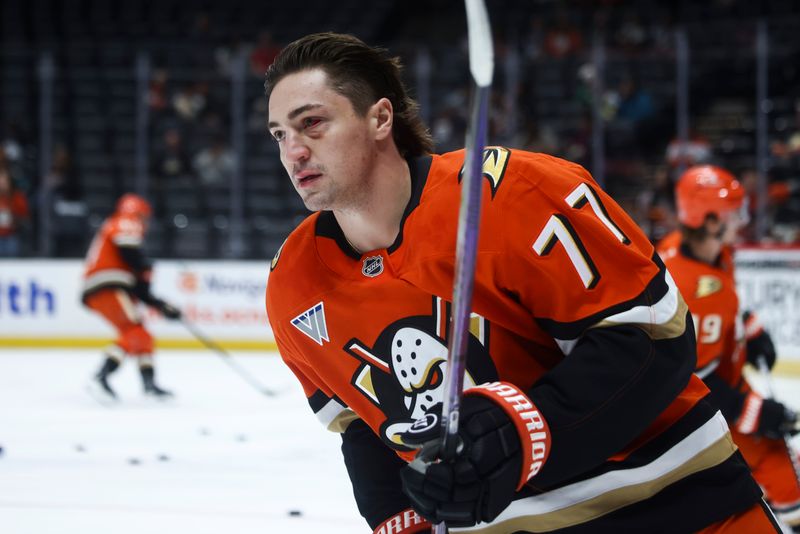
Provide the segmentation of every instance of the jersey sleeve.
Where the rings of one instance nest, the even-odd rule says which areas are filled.
[[[306,396],[309,406],[321,424],[328,430],[339,433],[344,432],[351,423],[360,418],[347,405],[344,401],[332,392],[309,364],[294,347],[291,338],[283,331],[279,321],[271,321],[274,336],[281,358],[300,383]],[[276,312],[272,307],[268,305],[268,316]],[[270,299],[268,294],[268,304]]]
[[[506,217],[517,225],[506,233],[506,250],[495,259],[499,285],[517,300],[560,348],[565,358],[531,387],[530,396],[549,422],[553,445],[550,457],[535,482],[547,488],[595,467],[621,451],[635,438],[641,435],[687,386],[695,365],[695,340],[687,307],[671,277],[646,237],[624,211],[577,165],[562,162],[548,169],[545,176],[537,180],[518,179]]]
[[[360,514],[365,518],[370,527],[374,529],[388,518],[410,507],[410,502],[403,492],[399,474],[400,469],[407,464],[383,443],[362,419],[351,423],[342,435],[342,452]]]

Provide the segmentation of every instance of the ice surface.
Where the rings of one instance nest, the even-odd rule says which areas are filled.
[[[324,430],[314,417],[295,379],[275,355],[236,354],[237,362],[259,380],[280,393],[275,399],[260,395],[210,352],[163,351],[157,355],[157,381],[177,394],[174,401],[162,402],[142,397],[137,367],[128,361],[111,379],[122,401],[112,408],[100,406],[83,388],[102,360],[98,351],[28,350],[0,350],[0,518],[0,532],[7,534],[113,534],[330,533],[370,532],[357,510],[341,457],[339,436]],[[300,517],[289,515],[291,510],[301,510]]]
[[[175,401],[161,402],[143,398],[137,368],[128,361],[111,379],[122,401],[110,409],[97,404],[83,388],[102,360],[98,351],[0,349],[0,480],[0,531],[4,534],[181,534],[366,533],[370,531],[358,514],[339,449],[340,437],[324,430],[312,415],[296,380],[275,355],[235,354],[238,364],[251,372],[255,378],[280,392],[274,399],[260,395],[210,352],[164,351],[157,355],[157,380],[177,393]],[[778,397],[800,409],[800,379],[777,376],[775,383]],[[301,510],[302,516],[290,516],[291,510]]]

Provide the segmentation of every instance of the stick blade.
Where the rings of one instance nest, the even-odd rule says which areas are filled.
[[[469,56],[470,71],[475,82],[480,87],[487,87],[491,84],[494,68],[494,60],[493,45],[487,9],[483,0],[465,0],[468,30]]]

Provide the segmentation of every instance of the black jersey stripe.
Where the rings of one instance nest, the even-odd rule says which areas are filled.
[[[666,280],[667,270],[659,256],[654,253],[652,260],[659,268],[659,272],[637,296],[627,301],[613,305],[601,311],[573,322],[562,322],[547,318],[536,317],[535,319],[541,327],[556,339],[569,340],[578,338],[589,328],[599,323],[606,318],[626,311],[638,306],[651,306],[660,301],[671,290]]]

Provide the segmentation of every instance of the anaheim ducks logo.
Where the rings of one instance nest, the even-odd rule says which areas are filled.
[[[489,181],[491,188],[491,196],[494,197],[503,179],[510,156],[510,150],[506,148],[494,146],[492,147],[486,147],[483,154],[483,164],[482,171],[483,177]],[[464,170],[462,166],[458,179],[460,183],[463,176]]]
[[[284,240],[284,241],[279,248],[275,254],[271,262],[270,271],[274,270],[277,266],[282,250],[286,242],[286,240]]]
[[[722,282],[718,277],[711,275],[703,275],[698,278],[695,294],[695,298],[702,298],[713,294],[720,291],[722,288]]]
[[[426,415],[428,409],[444,400],[444,377],[447,372],[447,345],[446,334],[449,321],[449,304],[434,296],[432,315],[407,317],[394,322],[385,328],[372,346],[358,339],[352,339],[343,347],[346,352],[362,362],[350,380],[354,387],[379,408],[387,417],[380,430],[383,441],[397,450],[410,450],[400,442],[399,435],[410,429],[416,420]],[[468,337],[467,371],[464,380],[464,388],[497,379],[497,371],[484,345],[488,340],[488,326],[482,317],[473,316],[471,326],[472,335]]]

